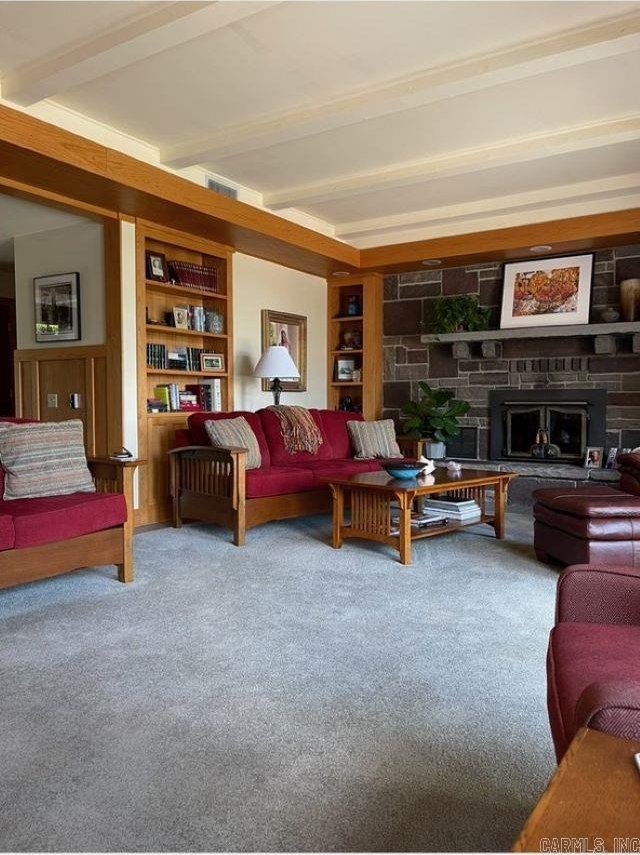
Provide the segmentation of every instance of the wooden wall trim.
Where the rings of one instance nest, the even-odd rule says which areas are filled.
[[[321,276],[327,276],[334,265],[358,267],[360,250],[347,244],[245,203],[228,199],[190,181],[0,104],[0,175],[27,186],[41,188],[52,196],[71,197],[85,205],[91,205],[179,228],[191,234],[204,235],[246,253]]]
[[[116,423],[118,415],[121,423],[121,399],[112,392],[118,381],[109,374],[109,349],[107,345],[96,345],[62,348],[52,347],[15,350],[16,402],[16,412],[18,416],[48,421],[54,421],[78,418],[84,422],[85,445],[89,456],[105,456],[119,449],[119,445],[113,446],[114,437],[121,438],[121,429]],[[81,400],[79,409],[70,409],[68,396],[73,392],[80,392]],[[57,407],[49,409],[46,396],[50,393],[56,393],[58,397]]]
[[[93,216],[139,218],[208,238],[240,252],[326,278],[337,270],[392,272],[414,269],[426,258],[441,258],[443,267],[526,256],[529,247],[539,243],[551,243],[555,251],[569,252],[640,241],[640,208],[391,245],[360,249],[250,205],[223,197],[178,176],[0,104],[0,184],[8,192],[27,194],[52,204],[76,207]]]
[[[423,259],[440,258],[443,267],[482,262],[526,257],[530,247],[541,244],[552,244],[554,254],[615,246],[640,241],[640,208],[584,216],[467,234],[365,249],[361,250],[361,268],[385,272],[398,272],[404,270],[415,270]]]
[[[44,346],[39,348],[21,349],[17,349],[14,353],[16,361],[41,361],[54,359],[58,360],[88,358],[104,356],[106,351],[106,345],[83,345],[75,347],[70,347]]]

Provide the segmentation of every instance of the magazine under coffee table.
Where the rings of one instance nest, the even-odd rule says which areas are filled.
[[[497,538],[504,538],[507,490],[509,483],[516,475],[512,473],[481,470],[463,470],[452,475],[445,469],[439,468],[429,475],[409,480],[395,479],[383,471],[322,479],[330,486],[333,497],[333,528],[332,547],[341,548],[343,539],[358,538],[381,542],[395,547],[399,551],[401,564],[411,564],[411,541],[454,531],[472,525],[484,523],[493,526]],[[474,500],[481,511],[474,518],[424,526],[412,525],[412,513],[421,515],[423,499],[439,494],[447,494],[463,500]],[[493,511],[488,511],[487,490],[493,491]],[[345,523],[345,506],[350,507],[350,519]]]

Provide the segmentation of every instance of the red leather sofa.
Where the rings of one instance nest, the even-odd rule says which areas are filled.
[[[81,492],[65,495],[4,501],[4,470],[0,464],[0,589],[90,566],[117,565],[119,581],[127,582],[133,579],[132,550],[132,524],[129,510],[131,498],[131,479],[136,462],[105,459],[89,459],[88,464],[96,485],[96,493]],[[1,418],[3,422],[29,423],[31,419]]]
[[[324,440],[316,455],[305,452],[290,454],[285,447],[278,418],[269,408],[254,412],[240,411],[224,413],[194,413],[188,418],[188,430],[176,432],[176,447],[171,452],[171,493],[173,501],[173,525],[179,527],[184,519],[193,519],[217,523],[233,530],[235,545],[244,544],[246,529],[267,521],[329,511],[331,502],[329,490],[321,479],[330,475],[374,471],[381,468],[376,460],[355,460],[346,422],[362,419],[362,414],[329,410],[310,409],[311,414]],[[212,448],[204,426],[206,420],[245,417],[256,436],[263,462],[259,469],[245,470],[246,449]]]
[[[561,759],[579,728],[588,727],[631,739],[640,739],[640,569],[627,567],[578,565],[569,567],[560,576],[557,589],[556,624],[551,633],[547,661],[548,712],[557,759]]]
[[[595,484],[581,488],[542,488],[534,491],[534,545],[537,557],[543,561],[556,560],[566,565],[579,564],[595,564],[640,566],[640,452],[620,455],[619,462],[621,477],[618,490],[609,486]]]

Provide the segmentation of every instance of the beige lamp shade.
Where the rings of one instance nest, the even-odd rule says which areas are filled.
[[[300,377],[300,374],[286,347],[277,345],[267,347],[254,369],[253,376],[259,378],[275,378],[296,379]]]

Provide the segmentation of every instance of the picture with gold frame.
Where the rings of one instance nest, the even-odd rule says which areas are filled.
[[[279,345],[287,347],[288,351],[300,374],[300,378],[288,380],[281,378],[283,391],[307,391],[307,318],[303,316],[266,309],[262,311],[262,353],[268,346]],[[270,391],[271,379],[262,379],[262,391]]]

